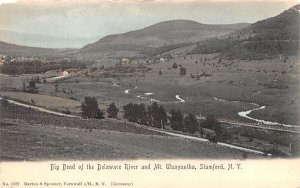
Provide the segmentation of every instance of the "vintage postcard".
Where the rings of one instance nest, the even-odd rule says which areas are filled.
[[[300,123],[299,118],[300,106],[299,17],[300,3],[296,0],[113,0],[0,0],[0,188],[85,187],[300,187]]]

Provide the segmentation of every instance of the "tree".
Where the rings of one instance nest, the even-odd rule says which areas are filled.
[[[215,131],[218,138],[220,139],[222,135],[223,131],[223,128],[221,127],[221,123],[216,119],[214,115],[208,115],[204,121],[202,122],[201,127],[211,129]]]
[[[170,123],[172,128],[175,130],[181,131],[182,130],[183,130],[182,122],[183,118],[183,115],[181,111],[180,110],[174,111],[176,110],[172,110],[171,113]]]
[[[197,119],[195,115],[194,114],[190,114],[184,118],[184,127],[187,132],[193,134],[197,131],[199,131],[199,124]]]
[[[23,82],[23,92],[26,92],[26,84],[27,83]]]
[[[110,118],[116,118],[118,113],[119,109],[117,109],[117,108],[115,104],[116,103],[111,103],[108,108],[107,111],[109,119]]]
[[[83,101],[81,107],[82,113],[82,117],[84,118],[88,118],[103,119],[104,117],[103,118],[104,113],[99,109],[97,99],[93,97],[85,97],[84,103]]]
[[[55,82],[55,92],[58,92],[58,82]]]
[[[128,119],[130,121],[134,120],[132,119],[133,109],[133,105],[134,104],[130,103],[128,104],[123,107],[124,113],[123,117],[126,119]]]
[[[180,67],[180,75],[186,75],[186,68],[184,67]]]
[[[161,123],[159,113],[159,107],[157,103],[158,102],[154,102],[149,106],[148,107],[149,121],[150,125],[156,127],[161,128]]]
[[[162,75],[162,71],[160,69],[159,74],[160,75]]]
[[[178,66],[177,66],[176,62],[174,62],[172,67],[173,69],[177,69]]]
[[[123,117],[129,120],[129,121],[138,123],[146,125],[147,123],[147,113],[145,109],[145,105],[143,104],[135,104],[129,103],[123,107],[124,111],[124,113]]]
[[[29,83],[28,88],[28,92],[33,93],[38,93],[38,89],[36,87],[35,81],[34,80],[30,80]]]
[[[156,127],[159,128],[163,128],[164,130],[166,123],[167,125],[167,114],[165,110],[162,105],[158,106],[157,102],[153,102],[149,107],[148,105],[148,116],[144,117],[149,121],[150,126]]]
[[[161,104],[158,109],[158,114],[160,122],[161,128],[165,129],[165,125],[167,125],[167,118],[168,120],[167,114],[165,110]]]
[[[137,108],[136,111],[138,121],[140,124],[147,125],[148,121],[148,115],[144,104],[139,104],[135,107]]]

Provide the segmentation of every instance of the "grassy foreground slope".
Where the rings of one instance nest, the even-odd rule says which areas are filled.
[[[44,160],[101,159],[125,159],[148,158],[152,159],[163,158],[222,158],[237,159],[242,158],[243,152],[219,146],[212,143],[190,141],[174,137],[165,136],[161,134],[138,127],[133,126],[132,124],[119,122],[106,119],[104,120],[86,120],[78,118],[68,118],[44,113],[25,108],[12,105],[4,105],[2,103],[0,107],[1,111],[0,133],[1,143],[1,160]],[[93,128],[92,132],[86,130],[86,127]],[[258,156],[247,155],[250,157],[256,157]]]

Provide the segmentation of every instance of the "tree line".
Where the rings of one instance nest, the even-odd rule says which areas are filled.
[[[191,134],[198,132],[203,136],[206,129],[213,130],[216,134],[211,138],[219,140],[224,138],[224,131],[217,119],[212,115],[208,115],[204,121],[200,124],[197,118],[194,114],[190,113],[186,115],[179,109],[177,110],[171,110],[169,115],[161,104],[159,106],[157,102],[153,102],[151,105],[147,106],[142,103],[136,104],[132,103],[126,104],[123,108],[124,111],[123,118],[131,122],[137,123],[142,125],[149,126],[157,128],[166,129],[166,126],[170,126],[173,130],[190,133]],[[98,108],[98,104],[96,98],[90,97],[85,97],[84,101],[81,106],[83,118],[87,118],[104,119],[104,111]],[[107,109],[108,117],[111,118],[117,118],[119,110],[116,106],[115,103],[111,103]]]

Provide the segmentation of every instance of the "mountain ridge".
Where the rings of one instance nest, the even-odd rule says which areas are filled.
[[[299,9],[299,5],[295,5],[297,6],[292,7],[273,17],[258,21],[259,22],[254,23],[249,26],[242,29],[234,32],[230,34],[225,38],[221,39],[214,38],[206,40],[204,43],[198,43],[197,47],[192,50],[191,54],[202,53],[223,53],[223,55],[229,56],[233,58],[247,58],[245,59],[254,58],[258,59],[267,58],[271,58],[272,56],[280,54],[285,55],[295,55],[299,53],[299,28],[300,24]]]
[[[248,57],[252,55],[277,54],[295,54],[298,49],[299,52],[299,9],[300,5],[296,5],[273,17],[258,21],[252,24],[245,23],[229,24],[204,24],[189,20],[170,20],[161,22],[136,30],[123,33],[108,35],[100,39],[93,43],[85,45],[84,47],[76,49],[62,49],[40,48],[21,46],[0,42],[0,52],[11,52],[19,54],[53,54],[65,51],[70,51],[70,54],[76,54],[85,57],[99,58],[103,54],[107,53],[126,52],[133,55],[140,54],[147,56],[162,54],[173,49],[198,44],[190,53],[225,53],[233,55],[236,57],[246,54]]]
[[[189,43],[208,38],[212,36],[222,36],[238,29],[248,26],[249,24],[245,23],[231,24],[221,24],[217,25],[209,24],[202,24],[195,21],[189,20],[170,20],[157,23],[144,28],[140,29],[119,34],[115,34],[106,36],[91,44],[89,44],[81,48],[81,52],[86,52],[113,51],[117,49],[122,50],[141,50],[141,48],[152,47],[157,47],[176,44],[181,43]],[[119,48],[122,44],[124,47]]]
[[[4,53],[8,55],[27,56],[52,56],[57,55],[60,53],[74,50],[75,49],[67,48],[59,48],[61,49],[54,48],[50,48],[32,47],[14,44],[7,43],[2,41],[0,41],[0,53]]]

